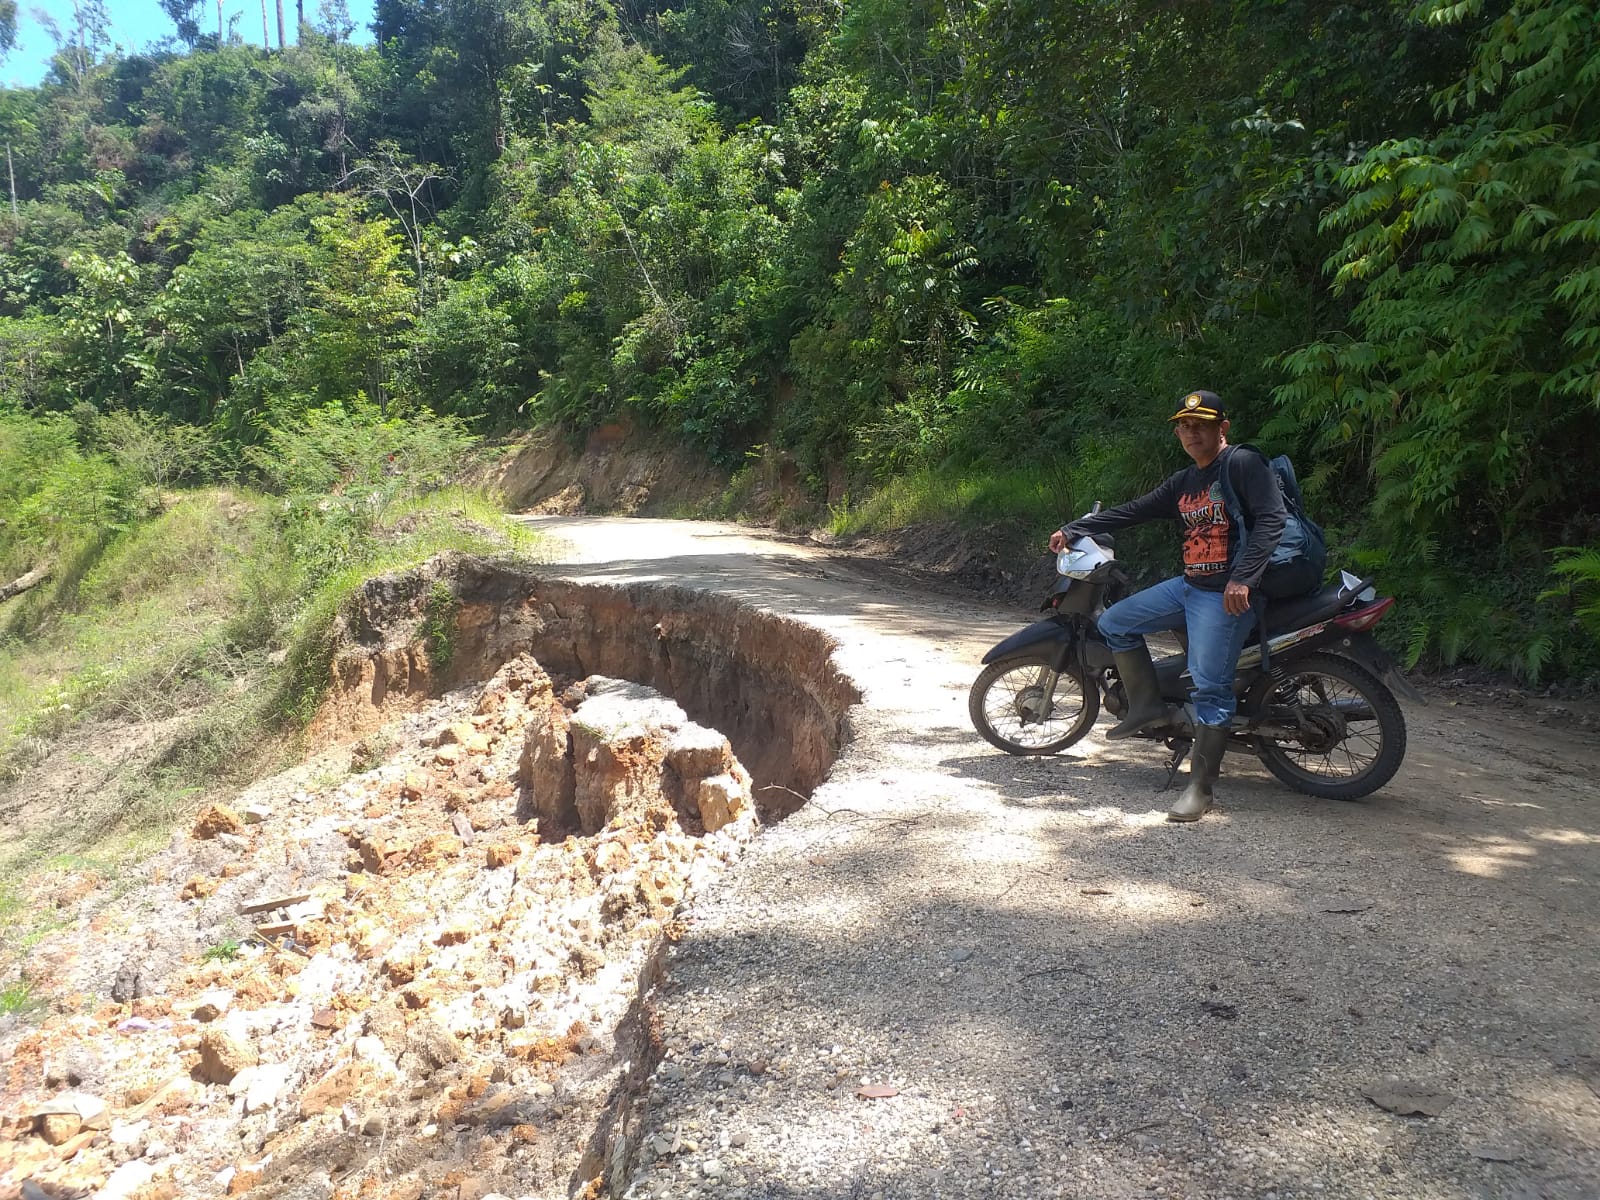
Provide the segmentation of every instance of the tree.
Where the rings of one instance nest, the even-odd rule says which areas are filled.
[[[1412,538],[1438,533],[1447,520],[1505,543],[1552,506],[1560,508],[1600,470],[1592,443],[1577,433],[1600,405],[1600,111],[1589,99],[1600,80],[1600,9],[1584,0],[1515,0],[1507,17],[1487,25],[1469,71],[1435,99],[1440,116],[1456,118],[1432,136],[1383,141],[1340,175],[1349,197],[1324,223],[1346,237],[1330,261],[1338,288],[1358,295],[1351,337],[1320,341],[1284,360],[1292,378],[1278,397],[1332,447],[1354,443],[1370,451],[1379,478],[1378,511],[1396,531]],[[1476,4],[1432,6],[1429,20],[1456,21],[1482,7]]]
[[[386,412],[391,378],[402,349],[401,334],[413,321],[412,291],[398,263],[402,250],[401,239],[387,218],[365,219],[353,197],[332,197],[330,213],[311,219],[321,253],[318,273],[310,282],[307,343],[308,363],[329,398],[345,398],[360,390]]]
[[[0,0],[0,61],[3,61],[16,44],[17,24],[17,6],[15,0]]]
[[[71,254],[66,265],[77,283],[74,290],[61,303],[66,335],[65,365],[67,376],[75,382],[78,398],[100,404],[126,404],[131,400],[138,364],[137,324],[144,283],[136,263],[124,252],[107,257],[82,251]]]
[[[427,273],[424,257],[427,223],[436,214],[438,203],[437,188],[447,177],[433,164],[414,162],[391,141],[381,141],[375,146],[371,156],[358,162],[338,184],[353,184],[388,209],[404,233],[412,255],[416,287],[414,311],[420,317],[426,302]]]
[[[347,0],[319,0],[317,30],[337,44],[348,40],[356,26],[350,15]],[[300,23],[304,25],[303,10]]]
[[[199,43],[201,36],[198,17],[205,0],[161,0],[161,8],[174,23],[179,38],[192,49]]]
[[[55,20],[43,12],[36,10],[37,17],[57,48],[53,62],[56,72],[78,90],[82,90],[92,69],[110,46],[110,19],[103,0],[73,0],[73,21],[64,33]]]

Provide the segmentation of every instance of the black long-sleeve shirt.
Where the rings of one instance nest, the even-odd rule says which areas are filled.
[[[1283,498],[1266,460],[1252,450],[1228,447],[1207,467],[1190,466],[1173,474],[1150,492],[1128,503],[1073,521],[1068,528],[1084,533],[1108,532],[1158,519],[1177,519],[1183,531],[1184,575],[1192,585],[1221,592],[1230,580],[1253,588],[1259,583],[1282,534],[1287,516]],[[1230,480],[1249,532],[1248,544],[1240,547],[1241,533],[1224,505],[1221,471],[1231,470]]]

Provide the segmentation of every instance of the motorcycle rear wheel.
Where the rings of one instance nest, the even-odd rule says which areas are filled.
[[[1043,698],[1043,680],[1050,665],[1045,657],[1005,659],[989,665],[979,675],[969,692],[969,716],[980,735],[989,743],[1010,754],[1022,756],[1045,756],[1055,754],[1080,740],[1093,725],[1099,714],[1099,691],[1073,668],[1059,673],[1048,713],[1041,713],[1038,707]]]
[[[1258,753],[1268,770],[1295,790],[1318,797],[1344,801],[1360,799],[1380,789],[1395,775],[1405,755],[1406,729],[1402,710],[1390,690],[1363,666],[1336,655],[1311,654],[1287,667],[1288,684],[1274,688],[1270,679],[1263,685],[1272,689],[1257,707],[1296,704],[1310,728],[1324,730],[1325,740],[1309,733],[1299,746],[1261,738]]]

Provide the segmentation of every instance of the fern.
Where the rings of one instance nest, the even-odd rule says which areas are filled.
[[[1553,656],[1555,647],[1555,639],[1545,633],[1535,637],[1524,646],[1521,655],[1519,674],[1530,683],[1539,683],[1544,670]]]
[[[1576,599],[1573,615],[1590,636],[1600,642],[1600,547],[1559,547],[1555,552],[1559,557],[1552,569],[1553,574],[1562,578],[1562,582],[1540,594],[1539,599],[1543,601],[1560,598]]]

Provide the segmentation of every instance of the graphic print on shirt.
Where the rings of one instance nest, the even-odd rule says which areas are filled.
[[[1184,528],[1183,555],[1185,574],[1192,578],[1216,577],[1227,570],[1230,524],[1222,497],[1221,482],[1213,482],[1208,490],[1180,495],[1178,503],[1179,516]]]

